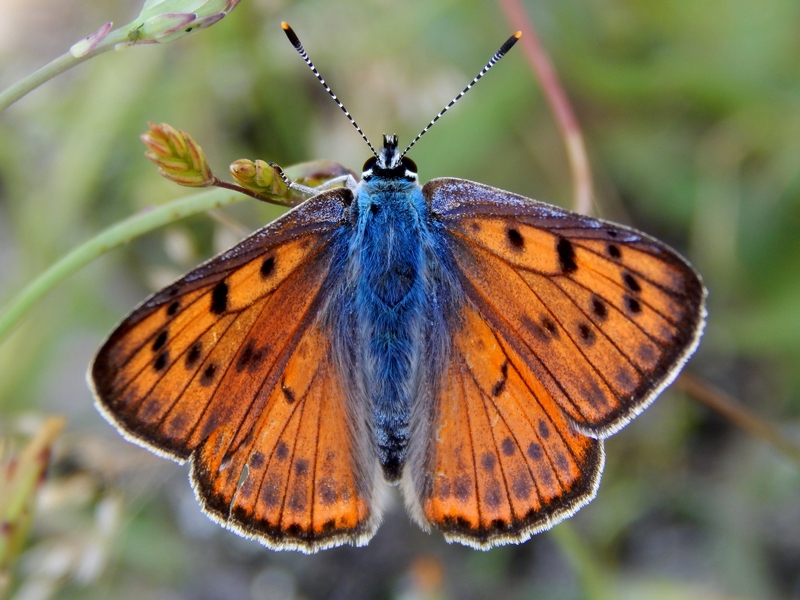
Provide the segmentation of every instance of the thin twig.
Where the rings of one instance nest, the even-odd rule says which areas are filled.
[[[540,41],[535,29],[520,0],[498,0],[512,28],[522,30],[521,42],[523,50],[538,79],[564,140],[573,180],[573,207],[576,212],[583,214],[590,214],[592,204],[592,182],[591,171],[581,130],[563,87],[560,83],[550,60]]]
[[[243,238],[252,233],[252,229],[245,226],[235,219],[223,211],[216,209],[210,209],[206,214],[216,222],[230,230],[239,237]]]
[[[777,427],[750,411],[735,398],[697,377],[684,371],[675,382],[676,387],[733,423],[749,434],[767,443],[795,463],[800,465],[800,446],[785,436]]]
[[[244,200],[247,197],[222,189],[204,191],[166,204],[158,207],[142,211],[112,226],[70,251],[27,285],[7,302],[0,310],[0,343],[11,330],[31,307],[58,283],[101,255],[147,232],[188,216]]]

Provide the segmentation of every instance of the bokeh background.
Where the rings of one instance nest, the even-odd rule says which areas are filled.
[[[42,489],[33,534],[17,565],[17,598],[293,599],[596,598],[800,599],[800,471],[799,466],[674,388],[607,444],[607,466],[597,499],[566,523],[523,544],[480,553],[417,530],[396,498],[386,512],[385,522],[367,548],[337,548],[313,556],[273,552],[213,525],[199,512],[185,470],[126,442],[95,411],[84,377],[92,354],[117,321],[148,294],[238,239],[239,231],[203,215],[174,224],[103,256],[51,292],[0,347],[0,433],[15,443],[33,430],[43,414],[66,414],[69,423],[55,450],[50,480]],[[710,289],[708,327],[702,345],[686,370],[737,397],[746,407],[800,442],[800,3],[795,0],[661,0],[525,0],[524,4],[564,84],[584,133],[595,180],[596,214],[634,225],[672,244],[692,260]],[[0,303],[67,251],[130,214],[190,193],[157,176],[137,138],[151,120],[191,131],[220,175],[236,157],[261,158],[285,165],[317,158],[333,159],[357,171],[369,152],[287,42],[278,23],[291,22],[320,70],[374,142],[394,131],[407,142],[467,83],[518,24],[509,24],[497,2],[442,0],[245,0],[220,24],[178,41],[104,54],[55,79],[0,114]],[[438,176],[464,177],[564,206],[571,204],[572,184],[562,139],[527,62],[517,48],[412,151],[423,181]],[[108,20],[122,25],[137,16],[139,4],[128,0],[0,0],[0,87],[5,87],[53,58]],[[230,217],[253,230],[280,214],[276,208],[247,202],[225,210]]]

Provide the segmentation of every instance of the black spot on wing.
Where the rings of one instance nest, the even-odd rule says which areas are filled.
[[[153,364],[154,371],[160,371],[164,369],[168,363],[169,359],[169,354],[167,350],[158,355],[156,359]]]
[[[633,315],[641,313],[641,306],[638,300],[627,295],[624,298],[625,306],[629,313]]]
[[[281,379],[281,388],[285,399],[288,404],[294,403],[295,399],[295,394],[293,390],[285,384],[285,379]]]
[[[285,460],[289,454],[289,448],[287,444],[281,439],[276,446],[275,455],[278,460],[281,461]]]
[[[309,464],[308,460],[300,458],[294,464],[294,471],[298,476],[302,476],[306,475],[309,471]]]
[[[558,254],[560,267],[563,273],[568,274],[575,272],[578,267],[575,261],[575,253],[573,245],[567,240],[563,238],[560,238],[557,244],[556,249]]]
[[[485,499],[487,506],[494,508],[499,506],[503,497],[499,483],[496,479],[491,479],[486,486]],[[492,526],[495,526],[496,523],[500,523],[501,528],[504,521],[497,519],[492,521]]]
[[[251,457],[249,462],[249,466],[254,469],[259,469],[263,466],[264,462],[264,457],[263,453],[259,451],[255,451]]]
[[[512,480],[512,491],[515,497],[520,500],[527,500],[530,496],[532,489],[532,480],[529,474],[524,472],[515,474]]]
[[[578,332],[581,340],[585,345],[590,346],[595,343],[596,337],[595,333],[592,327],[587,323],[583,322],[578,324]]]
[[[600,321],[604,321],[608,316],[608,311],[606,306],[603,300],[596,296],[593,296],[591,302],[591,311]]]
[[[631,291],[635,293],[641,292],[641,288],[639,284],[633,276],[629,273],[623,273],[622,279],[626,287]]]
[[[211,305],[210,309],[213,314],[222,314],[227,309],[228,301],[228,295],[229,289],[227,284],[224,281],[220,282],[213,288],[211,296]]]
[[[261,276],[265,278],[269,276],[273,273],[275,264],[275,260],[273,256],[265,258],[260,269]]]
[[[569,470],[570,463],[566,456],[560,452],[556,452],[554,456],[554,461],[556,466],[560,471],[564,472]]]
[[[481,457],[481,465],[484,470],[488,472],[492,472],[497,464],[497,459],[495,455],[490,452],[484,452]]]
[[[551,318],[547,316],[543,316],[541,319],[542,326],[546,332],[554,338],[558,338],[559,336],[558,328],[555,322]]]
[[[168,332],[165,328],[165,330],[161,331],[154,341],[151,349],[155,352],[159,350],[163,347],[167,340],[168,336]]]
[[[339,497],[336,487],[336,483],[334,479],[330,477],[325,477],[320,481],[319,488],[319,494],[320,500],[323,505],[331,505],[338,501]],[[326,527],[323,524],[323,529]]]
[[[539,323],[535,322],[526,315],[521,315],[521,322],[525,329],[531,333],[538,340],[546,343],[559,338],[559,332],[556,324],[549,316],[541,315]]]
[[[538,431],[540,435],[543,439],[548,439],[550,435],[550,431],[548,426],[545,420],[541,419],[538,422]]]
[[[453,492],[455,497],[460,500],[466,500],[472,498],[473,488],[470,478],[467,475],[462,473],[455,476],[454,481],[454,487]]]
[[[191,368],[196,364],[202,353],[202,342],[196,341],[192,346],[186,356],[185,363],[187,368]]]
[[[212,384],[216,375],[217,367],[216,363],[210,363],[204,370],[200,378],[200,384],[206,387]]]
[[[257,347],[254,340],[250,338],[243,348],[240,353],[236,363],[236,369],[239,373],[247,369],[251,373],[255,372],[263,361],[266,356],[265,348],[261,348]]]
[[[544,453],[541,445],[535,442],[529,444],[526,452],[528,456],[532,459],[536,461],[540,460],[544,457]]]
[[[505,359],[501,367],[501,376],[499,380],[495,383],[492,389],[492,395],[496,397],[500,395],[505,388],[507,380],[508,368],[508,363]]]
[[[524,249],[525,242],[524,238],[519,231],[515,228],[508,228],[506,233],[509,243],[513,249],[520,250]]]

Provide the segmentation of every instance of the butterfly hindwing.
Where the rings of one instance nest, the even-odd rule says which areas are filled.
[[[376,457],[367,455],[370,460],[361,460],[366,431],[362,428],[331,359],[331,341],[319,323],[306,330],[281,375],[280,384],[269,391],[265,408],[246,435],[237,437],[231,425],[222,425],[202,444],[192,465],[192,481],[209,514],[217,520],[245,535],[257,537],[272,547],[314,551],[347,542],[360,546],[373,536],[379,518],[375,505]]]
[[[134,441],[180,462],[192,458],[192,478],[200,501],[211,516],[239,532],[260,538],[266,545],[312,551],[346,541],[362,544],[374,531],[377,521],[372,499],[374,457],[359,458],[370,445],[359,438],[369,434],[353,419],[341,377],[324,352],[331,346],[330,331],[321,315],[327,310],[325,287],[333,269],[340,269],[336,255],[351,191],[340,189],[318,195],[228,251],[216,257],[144,302],[118,327],[96,356],[90,374],[102,413]]]
[[[577,431],[541,382],[530,374],[525,359],[480,314],[477,308],[468,301],[463,304],[443,382],[432,412],[431,438],[418,441],[425,445],[425,477],[419,480],[417,494],[423,520],[442,530],[447,539],[486,549],[499,543],[518,542],[568,516],[594,496],[603,462],[602,442],[588,437]]]
[[[480,548],[524,539],[570,515],[594,496],[602,467],[602,440],[644,408],[674,376],[697,343],[703,323],[705,290],[695,271],[673,250],[631,229],[582,216],[479,184],[457,179],[439,179],[428,183],[423,189],[438,222],[463,295],[463,306],[449,322],[453,338],[451,354],[432,413],[431,441],[423,439],[426,473],[418,478],[409,504],[449,537]]]

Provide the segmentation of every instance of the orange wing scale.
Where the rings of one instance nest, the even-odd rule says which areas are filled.
[[[601,436],[618,428],[652,399],[660,385],[695,340],[702,287],[691,269],[672,255],[645,242],[638,244],[628,242],[621,247],[603,240],[585,238],[586,229],[543,231],[526,223],[523,215],[520,223],[509,226],[508,220],[488,217],[466,218],[451,226],[455,259],[462,272],[467,295],[481,307],[481,313],[491,317],[496,327],[508,329],[508,341],[516,347],[537,378],[541,380],[569,417],[589,434]]]
[[[257,368],[276,380],[283,349],[299,324],[314,314],[310,309],[327,272],[329,260],[305,253],[304,264],[298,267],[301,240],[281,248],[274,263],[292,262],[291,267],[265,277],[259,273],[264,260],[260,258],[241,266],[226,278],[211,282],[179,298],[179,308],[170,316],[170,305],[157,308],[140,321],[122,325],[111,339],[113,352],[101,352],[94,373],[101,369],[108,379],[94,375],[103,402],[138,435],[147,434],[149,443],[164,451],[172,451],[184,458],[221,423],[234,423],[238,429],[248,430],[245,418],[252,418],[250,397],[256,410],[263,401],[258,392],[265,381],[251,376]],[[213,311],[214,298],[222,309],[220,285],[227,290],[224,310]],[[249,296],[246,302],[239,297],[240,290]]]
[[[331,336],[323,318],[325,301],[322,293],[335,253],[330,251],[331,232],[341,225],[342,211],[335,211],[342,189],[322,194],[149,299],[119,326],[97,355],[90,374],[102,413],[134,441],[181,462],[191,457],[194,489],[206,512],[226,526],[274,548],[293,548],[309,552],[345,542],[362,545],[373,534],[379,519],[375,499],[375,459],[366,429],[359,425],[331,359]]]
[[[423,191],[444,227],[446,243],[463,291],[463,301],[448,318],[452,337],[450,353],[430,416],[430,440],[421,441],[422,475],[412,476],[406,500],[420,522],[438,527],[450,539],[480,548],[524,540],[573,513],[595,495],[603,465],[603,441],[651,402],[674,377],[697,343],[703,324],[705,291],[699,277],[687,262],[663,244],[629,228],[584,217],[473,182],[443,178],[428,183]],[[417,414],[426,415],[428,408],[420,406]]]
[[[594,496],[603,458],[601,442],[579,434],[538,379],[529,375],[524,362],[508,343],[492,329],[473,307],[465,306],[462,325],[454,336],[452,354],[443,388],[439,396],[432,436],[435,442],[430,445],[429,477],[422,495],[422,510],[430,523],[443,531],[448,538],[477,547],[489,547],[499,542],[521,541],[571,513]]]
[[[481,548],[524,540],[575,512],[595,495],[603,462],[603,440],[645,407],[672,379],[697,343],[703,323],[705,290],[693,268],[669,248],[628,228],[585,218],[464,180],[434,180],[423,189],[441,226],[449,257],[442,257],[458,278],[455,306],[444,307],[450,336],[431,345],[449,349],[449,356],[434,367],[411,413],[418,430],[411,440],[404,492],[417,520],[441,529],[449,539]],[[98,354],[90,373],[102,412],[132,440],[179,461],[191,458],[193,486],[206,512],[222,524],[274,548],[292,548],[310,552],[344,543],[365,544],[377,527],[378,461],[364,398],[345,389],[326,314],[325,285],[335,258],[329,244],[343,221],[348,190],[321,193],[227,253],[212,260],[145,302],[117,328]]]
[[[373,475],[355,462],[357,432],[349,425],[351,412],[330,360],[330,342],[316,326],[306,333],[284,370],[280,385],[273,388],[257,422],[238,443],[230,427],[220,427],[201,445],[192,473],[194,484],[209,513],[224,524],[244,534],[269,539],[275,547],[311,548],[315,550],[349,541],[357,543],[374,534],[375,520],[371,514]]]

